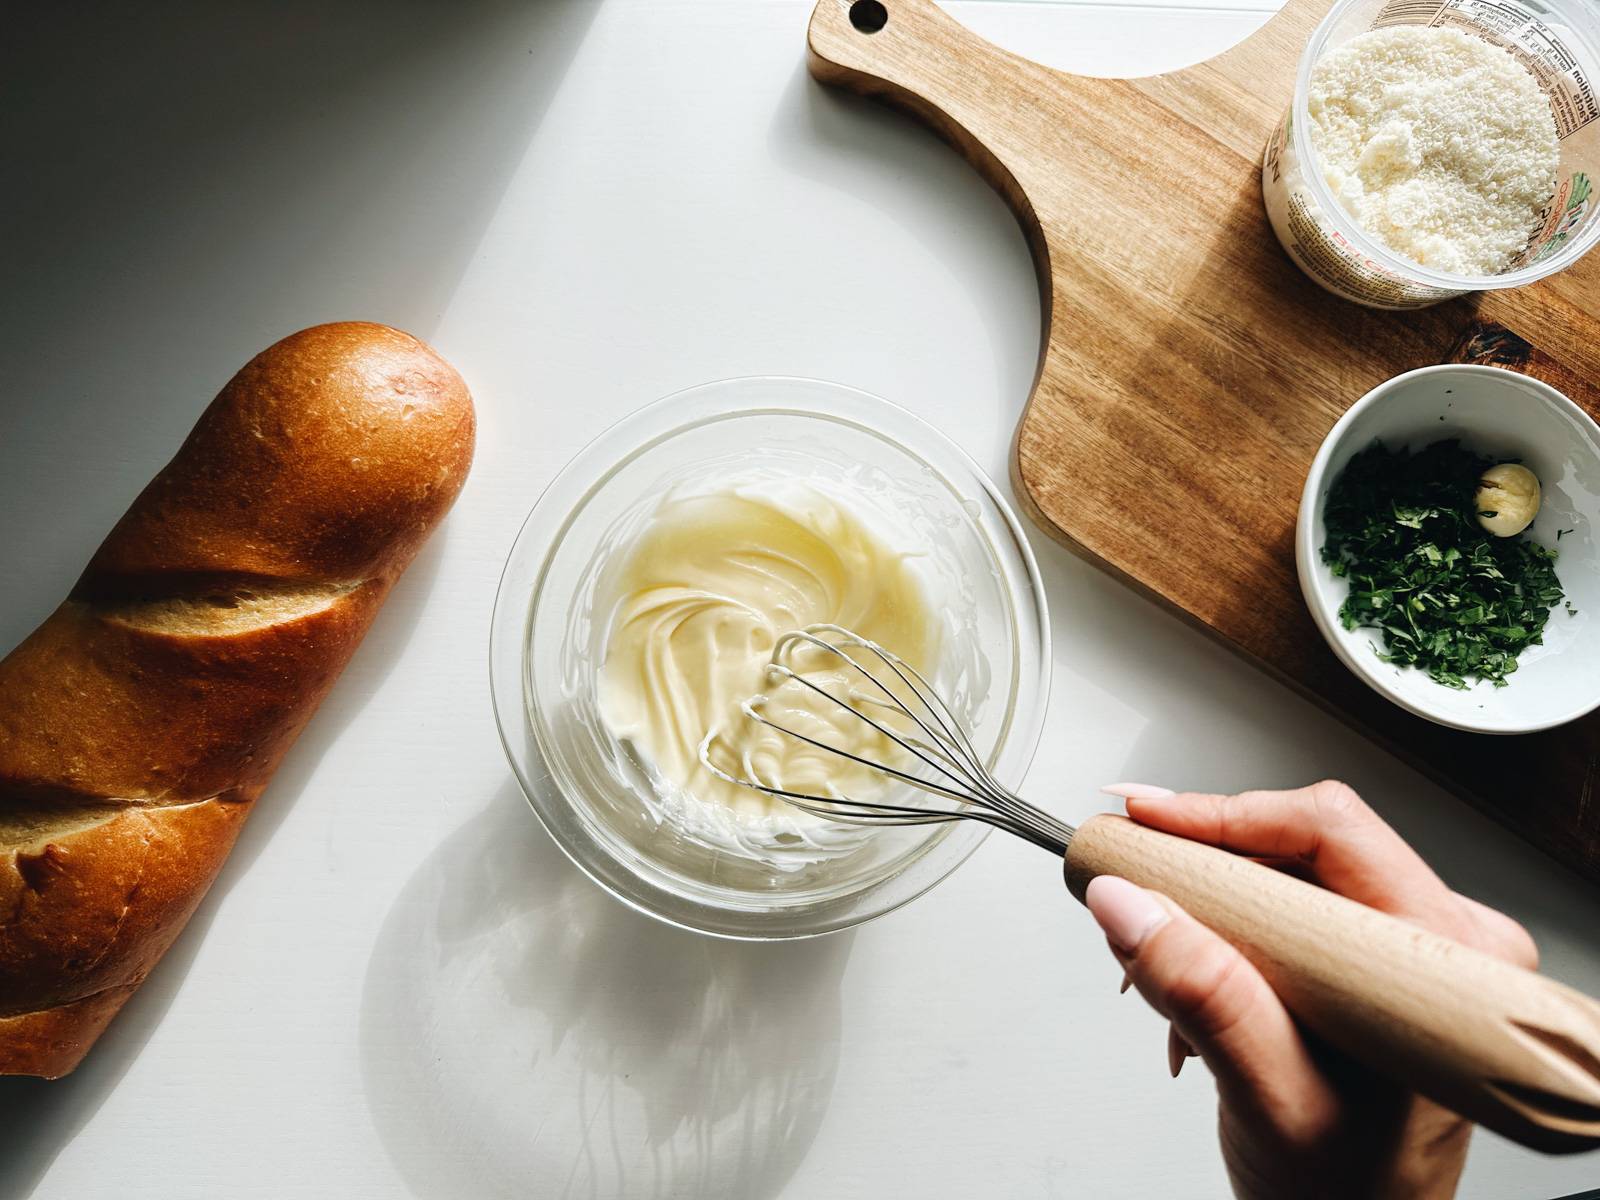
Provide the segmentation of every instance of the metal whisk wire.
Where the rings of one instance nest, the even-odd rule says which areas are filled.
[[[740,706],[743,717],[812,747],[880,773],[919,790],[956,802],[960,808],[925,807],[795,791],[761,780],[748,751],[736,754],[740,775],[720,766],[712,755],[713,744],[727,731],[712,730],[699,746],[699,760],[715,777],[777,797],[803,810],[841,822],[875,826],[907,826],[975,820],[1017,835],[1058,855],[1064,854],[1074,830],[998,784],[950,706],[916,669],[885,648],[840,626],[823,624],[783,634],[775,644],[768,668],[769,679],[798,685],[861,721],[904,751],[922,768],[920,773],[867,757],[775,721],[763,711],[771,693],[749,699]],[[842,697],[784,661],[804,646],[824,652],[865,683],[868,690],[852,687]],[[870,655],[898,681],[898,689],[878,677],[859,659]],[[905,721],[915,728],[902,730],[869,714],[870,709],[882,710],[890,721]],[[724,744],[733,752],[737,740],[723,737]]]

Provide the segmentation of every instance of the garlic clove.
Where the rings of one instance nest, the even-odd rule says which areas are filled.
[[[1501,463],[1483,472],[1474,499],[1480,526],[1497,537],[1512,537],[1524,531],[1533,521],[1539,512],[1541,501],[1541,488],[1537,476],[1527,468],[1517,463]]]

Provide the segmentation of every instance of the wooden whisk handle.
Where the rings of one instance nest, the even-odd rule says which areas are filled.
[[[1600,1004],[1570,988],[1240,856],[1138,825],[1124,817],[1101,814],[1077,829],[1065,857],[1066,882],[1080,901],[1091,878],[1112,874],[1164,894],[1237,947],[1258,968],[1300,1022],[1353,1058],[1509,1138],[1545,1151],[1578,1151],[1600,1144]]]

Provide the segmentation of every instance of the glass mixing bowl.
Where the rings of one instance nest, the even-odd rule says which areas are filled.
[[[746,378],[708,384],[668,396],[622,420],[583,449],[545,490],[518,535],[500,582],[491,629],[491,686],[500,736],[523,791],[550,835],[579,868],[624,902],[670,923],[726,938],[771,939],[811,936],[856,925],[900,906],[932,887],[970,855],[988,831],[974,822],[873,831],[833,858],[778,865],[702,841],[669,816],[644,764],[600,720],[597,693],[611,613],[603,610],[604,580],[664,496],[672,489],[741,481],[803,481],[849,501],[893,546],[911,554],[943,633],[932,679],[960,713],[998,780],[1017,786],[1037,747],[1045,709],[1051,658],[1047,606],[1038,570],[1017,518],[992,481],[949,439],[896,405],[841,385],[795,378]]]

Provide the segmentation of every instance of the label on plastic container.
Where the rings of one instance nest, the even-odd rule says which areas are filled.
[[[1262,183],[1265,208],[1274,231],[1292,260],[1319,285],[1336,295],[1372,307],[1391,309],[1422,308],[1463,293],[1426,285],[1410,280],[1364,254],[1327,218],[1307,187],[1291,137],[1291,116],[1286,114],[1268,142],[1263,163]]]
[[[1560,138],[1565,139],[1600,117],[1593,81],[1555,31],[1514,0],[1389,0],[1374,19],[1372,29],[1398,25],[1419,25],[1457,28],[1499,45],[1514,55],[1531,73],[1549,101]]]

